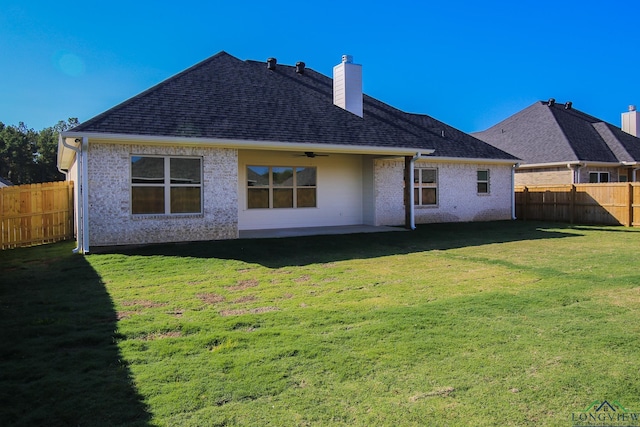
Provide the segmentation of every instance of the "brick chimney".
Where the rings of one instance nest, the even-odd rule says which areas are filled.
[[[334,104],[360,117],[363,117],[363,103],[362,80],[362,65],[352,63],[354,58],[350,55],[342,55],[342,62],[333,68],[333,92]]]
[[[622,129],[623,131],[632,135],[638,137],[638,131],[640,131],[640,116],[636,109],[636,105],[630,105],[628,109],[629,111],[625,113],[622,113]]]

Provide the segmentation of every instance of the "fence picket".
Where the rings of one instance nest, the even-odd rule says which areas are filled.
[[[50,182],[52,183],[32,184],[0,188],[0,249],[15,248],[65,240],[73,238],[74,229],[73,224],[73,182]]]
[[[552,221],[582,224],[592,224],[640,226],[640,183],[631,182],[629,183],[617,183],[534,186],[519,186],[515,188],[516,196],[516,217],[524,219]]]

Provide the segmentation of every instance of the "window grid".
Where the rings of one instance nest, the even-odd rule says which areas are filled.
[[[610,182],[610,176],[609,172],[590,172],[589,175],[589,183],[606,183]]]
[[[421,206],[433,206],[438,204],[438,192],[437,188],[438,184],[438,172],[436,168],[416,168],[414,171],[414,205]]]
[[[488,194],[490,191],[490,177],[489,170],[477,170],[477,194]]]
[[[202,159],[197,157],[144,156],[131,156],[131,209],[133,215],[169,215],[202,214]],[[135,176],[134,165],[137,161],[148,161],[153,162],[154,158],[162,161],[161,174],[160,169],[156,167],[154,171],[157,175],[149,177],[145,176]],[[189,179],[180,176],[179,163],[187,160],[198,160],[197,172],[189,171],[193,178]]]
[[[251,166],[247,167],[247,209],[272,209],[317,207],[317,171],[315,167],[290,166]],[[306,172],[310,176],[301,176]]]

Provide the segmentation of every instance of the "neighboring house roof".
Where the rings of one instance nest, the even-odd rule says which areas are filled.
[[[0,187],[14,186],[13,185],[13,183],[7,179],[0,177]]]
[[[513,156],[428,116],[406,113],[364,94],[363,118],[334,105],[332,79],[309,68],[299,75],[295,67],[278,64],[275,70],[268,70],[265,62],[244,61],[221,52],[66,132],[68,137],[84,134],[146,135],[152,137],[165,137],[285,142],[298,145],[319,144],[371,147],[398,147],[416,150],[435,150],[433,156],[442,157],[507,160],[516,160]]]
[[[640,139],[624,132],[619,128],[573,108],[571,104],[562,104],[546,101],[539,101],[484,131],[472,134],[476,137],[496,147],[506,151],[522,159],[524,164],[541,164],[567,162],[617,163],[626,162],[635,162],[640,160]]]

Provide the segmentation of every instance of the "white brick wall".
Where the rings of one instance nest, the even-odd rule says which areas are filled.
[[[89,237],[91,246],[97,246],[205,240],[238,238],[238,199],[237,150],[201,147],[181,147],[126,144],[107,144],[89,141],[88,167]],[[195,156],[202,157],[203,173],[203,214],[190,216],[135,216],[131,215],[130,190],[130,155]]]
[[[503,220],[511,219],[512,190],[511,183],[511,166],[505,165],[442,163],[418,161],[416,167],[438,168],[438,206],[415,207],[416,224],[425,223]],[[400,160],[377,160],[374,165],[375,171],[376,225],[404,225],[404,205],[403,198],[404,162]],[[488,169],[490,173],[490,194],[477,194],[477,173],[479,169]]]

